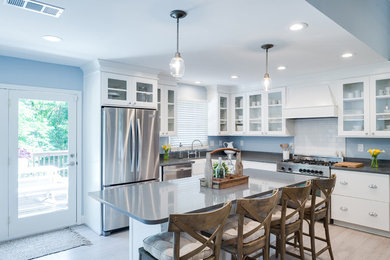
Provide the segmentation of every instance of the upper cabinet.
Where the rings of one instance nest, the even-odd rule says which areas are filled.
[[[113,73],[102,72],[102,105],[113,105],[134,107],[145,108],[151,108],[155,109],[157,101],[157,80],[138,77],[134,77],[130,76]]]
[[[370,98],[369,89],[369,83],[368,78],[356,78],[342,81],[338,84],[338,88],[340,92],[339,97],[341,97],[339,104],[339,135],[346,136],[362,136],[369,135],[369,102]]]
[[[218,122],[214,121],[213,105],[215,104],[215,100],[210,100],[209,113],[209,125],[213,125],[218,124],[217,135],[246,135],[259,136],[264,135],[287,136],[286,121],[283,115],[283,106],[285,102],[285,88],[279,88],[268,92],[259,91],[234,94],[225,94],[219,93],[215,96],[218,98]],[[213,135],[215,133],[210,130],[210,134]]]
[[[386,137],[390,136],[390,74],[381,74],[376,76],[347,80],[340,82],[339,87],[341,99],[339,103],[340,108],[339,119],[339,135],[353,137]]]
[[[390,74],[385,74],[372,77],[370,81],[371,99],[371,136],[390,136]]]
[[[177,133],[177,129],[176,124],[177,118],[176,111],[177,113],[176,100],[176,87],[168,85],[159,84],[158,88],[157,103],[157,108],[159,112],[160,120],[160,136],[175,136]]]
[[[233,124],[232,134],[236,135],[240,135],[245,134],[246,128],[244,123],[246,122],[245,113],[244,114],[245,109],[244,105],[246,105],[246,102],[245,95],[239,94],[231,95],[233,107],[233,116],[232,120]]]
[[[248,93],[247,96],[248,114],[247,127],[247,131],[249,135],[261,135],[263,131],[263,105],[262,94],[258,92],[253,92],[255,93]]]
[[[225,94],[219,94],[218,97],[218,111],[219,109],[218,118],[218,123],[219,121],[218,128],[218,134],[223,135],[228,135],[229,133],[229,121],[228,119],[230,115],[229,110],[230,103],[229,100],[229,95]]]
[[[286,135],[286,121],[283,116],[283,108],[285,97],[285,89],[276,90],[272,91],[266,93],[266,115],[265,119],[266,123],[266,134],[271,135]]]

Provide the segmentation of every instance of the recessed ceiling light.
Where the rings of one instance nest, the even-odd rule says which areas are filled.
[[[240,77],[237,75],[231,75],[231,79],[236,79]]]
[[[303,22],[298,22],[300,23],[296,23],[290,26],[289,29],[292,31],[298,31],[304,29],[308,27],[308,24]]]
[[[195,84],[201,84],[201,81],[195,81]]]
[[[48,35],[44,35],[46,36],[42,36],[41,38],[48,41],[53,42],[58,42],[62,41],[62,38],[56,36]]]
[[[276,68],[279,70],[285,70],[286,68],[286,66],[280,66]]]
[[[343,58],[349,58],[353,56],[355,54],[348,52],[344,53],[340,56]]]

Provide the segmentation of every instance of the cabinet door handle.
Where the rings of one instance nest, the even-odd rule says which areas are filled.
[[[369,133],[365,133],[366,137],[368,134]]]
[[[377,185],[373,184],[370,184],[368,187],[372,189],[377,189],[378,188]]]
[[[369,214],[368,212],[369,216],[376,217],[379,215],[375,212],[369,212]]]
[[[348,208],[343,206],[341,206],[340,209],[342,211],[348,211]]]
[[[373,133],[372,131],[372,135],[375,135],[374,131]]]
[[[348,185],[348,182],[344,181],[340,181],[340,184],[343,185]]]

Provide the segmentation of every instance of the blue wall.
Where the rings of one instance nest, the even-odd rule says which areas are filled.
[[[4,56],[0,56],[0,83],[9,84],[50,88],[73,90],[83,91],[83,71],[78,67],[68,66],[23,59]]]
[[[214,146],[210,146],[211,149],[215,149],[220,147],[219,145],[219,141],[225,142],[225,141],[229,142],[234,141],[234,147],[242,150],[249,151],[267,152],[278,153],[283,153],[279,145],[287,143],[289,144],[294,142],[294,137],[274,137],[266,136],[268,137],[258,136],[220,136],[222,137],[216,136],[209,136],[209,146],[211,140],[214,141]],[[240,145],[240,141],[244,142],[243,146]]]
[[[378,156],[378,159],[386,159],[390,160],[390,138],[346,138],[346,156],[348,157],[365,158],[371,158],[371,155],[367,152],[369,148],[370,149],[376,149],[385,150],[385,152]],[[358,152],[358,144],[363,144],[364,146],[364,152]]]

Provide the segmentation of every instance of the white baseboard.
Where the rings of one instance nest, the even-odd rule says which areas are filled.
[[[345,222],[341,221],[334,220],[334,225],[336,225],[340,226],[357,230],[369,233],[386,237],[390,238],[390,232],[376,229],[358,225]]]

